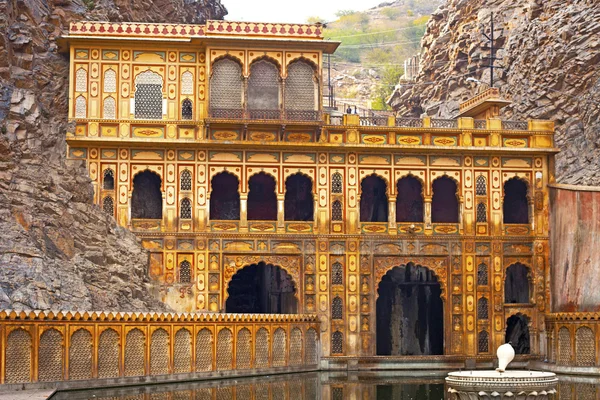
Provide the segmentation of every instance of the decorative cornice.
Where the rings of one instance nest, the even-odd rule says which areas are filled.
[[[600,312],[561,312],[559,313],[552,313],[546,314],[546,319],[548,322],[561,321],[596,321],[600,322]]]

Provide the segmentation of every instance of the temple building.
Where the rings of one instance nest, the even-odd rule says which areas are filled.
[[[333,366],[372,356],[428,356],[434,363],[448,358],[492,360],[499,345],[511,340],[518,354],[540,355],[546,350],[544,316],[549,309],[549,207],[548,184],[554,182],[554,124],[548,120],[502,121],[498,113],[508,103],[494,87],[462,104],[457,119],[365,117],[322,108],[322,59],[335,51],[339,43],[323,40],[321,25],[306,25],[209,21],[204,25],[81,22],[73,24],[63,44],[70,53],[70,119],[75,127],[67,134],[68,158],[86,161],[98,206],[136,234],[150,254],[148,274],[155,283],[157,295],[176,312],[307,314],[317,316],[320,326],[321,366]]]

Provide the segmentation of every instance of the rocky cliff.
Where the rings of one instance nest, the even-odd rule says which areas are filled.
[[[496,55],[495,86],[499,87],[504,96],[512,100],[513,104],[503,110],[502,118],[523,120],[530,118],[553,119],[557,124],[556,144],[561,150],[556,163],[557,180],[563,183],[600,185],[600,3],[595,0],[449,0],[432,15],[422,40],[421,69],[415,86],[406,86],[393,97],[393,107],[404,112],[422,109],[410,102],[417,99],[425,113],[433,116],[454,117],[458,111],[458,104],[476,93],[479,85],[466,82],[467,77],[474,77],[484,82],[489,82],[488,45],[481,32],[489,33],[490,14],[494,12],[496,45],[501,48]]]
[[[125,311],[164,310],[165,306],[156,300],[146,274],[148,256],[133,234],[117,226],[114,220],[92,204],[93,191],[84,165],[65,160],[68,96],[68,61],[66,56],[58,53],[56,39],[67,30],[70,22],[86,19],[120,21],[203,22],[206,18],[221,19],[227,12],[218,0],[160,0],[154,1],[98,0],[0,0],[0,308],[16,308]]]

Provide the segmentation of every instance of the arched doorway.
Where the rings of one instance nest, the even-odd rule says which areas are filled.
[[[398,180],[397,185],[396,214],[396,222],[418,222],[422,223],[424,219],[424,208],[422,183],[416,178],[412,176],[407,176]]]
[[[457,185],[455,181],[445,175],[435,180],[432,185],[433,192],[431,210],[432,223],[459,223],[459,204],[457,194]]]
[[[288,177],[286,181],[286,190],[284,202],[284,217],[285,221],[314,221],[314,202],[312,188],[312,182],[310,178],[300,173],[296,173]]]
[[[518,178],[510,178],[504,185],[503,219],[504,224],[529,224],[529,210],[527,194],[527,190],[528,190],[526,182]]]
[[[280,267],[260,262],[245,267],[240,270],[232,277],[227,289],[228,295],[224,309],[228,313],[257,313],[280,314],[297,314],[298,303],[295,294],[296,288],[291,276]]]
[[[361,183],[360,212],[360,222],[388,222],[388,209],[387,186],[386,182],[380,177],[374,174],[364,178]]]
[[[530,271],[526,266],[520,263],[516,263],[509,266],[506,271],[505,284],[505,303],[513,303],[523,304],[530,303]]]
[[[530,338],[528,326],[529,326],[529,319],[525,315],[518,313],[508,318],[506,327],[505,340],[506,344],[510,342],[514,349],[516,354],[530,354]]]
[[[162,204],[161,181],[160,176],[153,172],[146,170],[135,176],[133,180],[133,190],[131,198],[131,219],[162,219]]]
[[[263,172],[260,172],[249,179],[248,184],[249,190],[247,202],[247,220],[260,220],[277,221],[277,206],[276,183],[275,179],[271,176]]]
[[[377,355],[443,355],[444,324],[443,317],[443,303],[441,297],[441,286],[433,272],[429,269],[420,265],[409,263],[404,266],[394,267],[383,276],[378,288],[378,297],[376,305],[377,331]]]
[[[240,197],[238,189],[239,181],[235,175],[227,172],[222,172],[215,175],[211,181],[211,187],[212,189],[210,201],[210,220],[240,220]]]

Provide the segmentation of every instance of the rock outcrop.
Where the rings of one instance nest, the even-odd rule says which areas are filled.
[[[165,306],[157,300],[147,276],[148,255],[133,234],[117,226],[116,222],[92,203],[93,192],[84,163],[66,161],[65,133],[69,127],[67,119],[68,95],[68,61],[65,55],[59,54],[56,39],[67,30],[70,22],[86,19],[120,21],[203,22],[206,18],[221,19],[227,12],[218,0],[159,0],[155,1],[93,0],[0,0],[0,299],[0,308],[127,311],[166,310]]]
[[[513,104],[503,110],[502,118],[523,120],[530,118],[553,119],[557,127],[556,146],[561,150],[556,163],[557,180],[562,183],[600,185],[600,6],[597,0],[449,0],[432,15],[422,40],[421,69],[415,86],[408,86],[394,97],[394,108],[406,113],[409,103],[420,99],[420,106],[431,116],[456,117],[459,103],[477,93],[478,85],[465,81],[470,76],[485,82],[489,82],[488,45],[481,31],[489,33],[490,14],[494,12],[496,44],[500,49],[496,55],[495,84],[504,96],[512,100]]]

